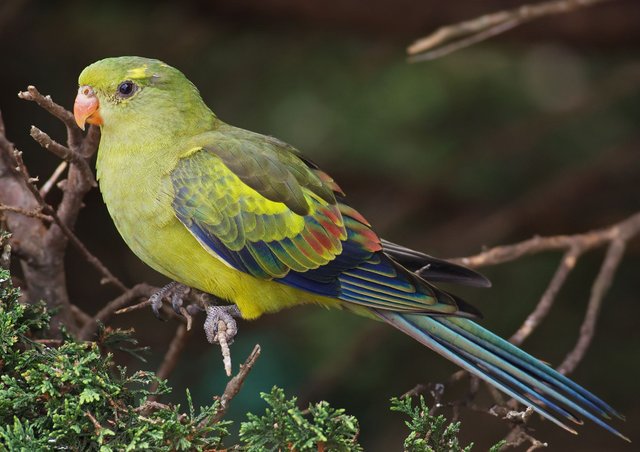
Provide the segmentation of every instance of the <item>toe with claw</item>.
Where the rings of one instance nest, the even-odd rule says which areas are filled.
[[[164,320],[160,312],[165,299],[169,299],[172,307],[176,314],[185,316],[190,321],[190,315],[196,312],[200,308],[191,309],[191,305],[184,307],[184,300],[189,294],[192,288],[174,281],[164,286],[150,297],[149,299],[153,312],[157,318]]]
[[[228,344],[232,343],[234,338],[237,333],[237,325],[234,317],[240,317],[240,311],[236,305],[226,305],[222,306],[210,305],[205,306],[206,315],[206,319],[204,324],[204,328],[207,338],[210,343],[219,343],[221,338],[220,332],[224,327],[224,338]]]
[[[225,371],[227,376],[231,376],[232,367],[231,366],[231,358],[229,346],[237,333],[237,325],[234,317],[240,317],[240,312],[236,305],[228,305],[220,306],[207,304],[205,307],[206,315],[206,320],[204,324],[204,329],[209,342],[219,344],[221,349]]]

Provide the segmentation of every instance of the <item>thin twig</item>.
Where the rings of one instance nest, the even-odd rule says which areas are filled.
[[[112,284],[120,290],[124,292],[129,289],[103,264],[101,260],[91,253],[81,240],[73,233],[73,231],[55,215],[52,215],[55,221],[72,243],[85,259],[88,262],[98,270],[103,276],[101,283],[107,282]]]
[[[25,216],[39,219],[46,222],[50,223],[54,221],[53,217],[42,213],[42,208],[32,209],[34,210],[29,210],[23,209],[19,207],[5,205],[0,203],[0,211],[12,212],[20,214]]]
[[[145,283],[141,283],[124,292],[123,294],[109,302],[93,317],[91,321],[84,325],[78,335],[81,340],[89,340],[94,333],[98,322],[104,323],[120,308],[134,300],[141,297],[149,297],[158,289]]]
[[[80,326],[84,326],[85,325],[92,320],[92,317],[77,306],[73,304],[70,304],[70,308],[77,322]]]
[[[241,365],[238,374],[235,376],[228,382],[222,395],[219,399],[220,405],[216,413],[209,422],[212,424],[219,422],[225,415],[231,401],[237,395],[249,373],[252,369],[261,352],[261,348],[259,344],[256,344],[251,353],[243,365]]]
[[[535,450],[548,447],[548,443],[542,442],[532,436],[527,432],[526,425],[520,424],[514,425],[514,427],[505,438],[506,442],[501,450],[508,448],[515,448],[527,443],[531,443],[530,447],[526,449],[526,452],[532,452]]]
[[[624,220],[609,227],[581,234],[571,235],[563,235],[544,237],[536,237],[511,245],[497,246],[481,253],[468,257],[448,259],[452,262],[474,268],[495,265],[516,260],[524,256],[552,250],[565,250],[576,247],[584,252],[612,241],[618,236],[628,236],[627,240],[640,232],[640,211]]]
[[[60,177],[68,167],[68,161],[62,161],[54,171],[47,181],[43,185],[39,190],[40,196],[44,199],[56,183]]]
[[[133,411],[147,417],[149,415],[154,411],[168,409],[170,406],[156,401],[149,398],[142,405],[134,409]]]
[[[89,184],[94,187],[97,186],[95,179],[85,157],[65,146],[55,141],[47,134],[35,126],[32,126],[30,132],[32,138],[45,149],[51,152],[58,157],[63,160],[76,165],[87,182]]]
[[[150,299],[146,299],[136,304],[132,305],[119,309],[114,312],[114,314],[118,315],[123,314],[137,310],[145,308],[151,305],[151,303]]]
[[[31,178],[22,158],[22,153],[19,151],[14,151],[14,158],[17,165],[16,169],[22,176],[26,183],[27,187],[37,202],[41,207],[42,212],[50,216],[63,233],[80,252],[86,260],[98,270],[104,276],[105,280],[111,283],[124,292],[129,289],[94,255],[93,255],[67,225],[66,223],[62,221],[55,210],[41,196],[39,190],[35,187],[33,178]]]
[[[163,380],[167,379],[176,366],[181,353],[185,346],[189,335],[185,324],[180,324],[177,329],[164,357],[164,358],[156,373],[157,377]],[[150,392],[155,392],[159,383],[154,383],[150,389]],[[153,395],[149,397],[149,401],[155,401],[158,397]]]
[[[410,56],[410,62],[431,60],[448,54],[479,42],[536,19],[546,16],[567,13],[582,8],[606,2],[611,0],[552,0],[544,3],[528,4],[509,10],[505,10],[485,15],[469,20],[441,27],[433,33],[416,41],[408,47],[407,52]]]
[[[558,293],[583,253],[597,247],[608,245],[607,252],[597,276],[593,283],[587,309],[576,344],[557,369],[560,373],[567,374],[571,373],[583,358],[594,337],[596,325],[604,297],[610,286],[623,256],[628,241],[640,234],[640,213],[637,213],[611,226],[581,234],[546,237],[536,237],[516,244],[495,247],[471,257],[452,259],[454,262],[474,267],[493,265],[513,261],[525,256],[547,251],[566,250],[552,278],[539,302],[510,340],[513,344],[519,345],[537,328],[549,312],[555,301]],[[532,436],[524,425],[528,418],[522,414],[522,422],[513,427],[505,439],[508,447],[516,447],[527,442],[531,444],[529,451],[547,446]],[[517,404],[514,399],[506,400],[493,386],[486,384],[498,404],[489,411],[504,418],[500,413],[510,413]],[[456,418],[461,405],[476,410],[487,411],[472,403],[476,392],[473,388],[465,400],[451,403]],[[458,380],[468,372],[459,370],[450,377],[450,383]],[[518,420],[518,415],[510,415],[511,421]]]
[[[64,123],[67,129],[69,145],[73,148],[79,146],[83,139],[82,131],[77,125],[74,117],[72,113],[53,101],[49,95],[42,95],[35,86],[31,85],[27,87],[27,91],[18,92],[18,97],[24,100],[32,101],[39,105],[39,106],[59,119]]]
[[[616,239],[611,243],[599,272],[592,286],[588,305],[584,320],[581,326],[578,340],[575,346],[568,354],[558,369],[561,374],[570,374],[582,360],[593,338],[598,317],[603,299],[611,284],[616,271],[624,254],[626,243],[623,239]]]
[[[577,247],[571,247],[562,258],[560,263],[555,273],[543,295],[533,311],[509,340],[511,342],[516,345],[520,345],[538,326],[544,319],[549,312],[555,301],[558,293],[560,289],[564,284],[568,276],[573,269],[582,251]]]
[[[96,434],[100,434],[101,431],[103,427],[101,425],[98,421],[89,411],[85,411],[85,414],[90,420],[94,426],[94,427]]]

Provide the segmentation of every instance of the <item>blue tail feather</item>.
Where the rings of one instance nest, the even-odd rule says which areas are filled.
[[[557,385],[564,385],[574,391],[577,398],[603,417],[608,418],[612,415],[621,419],[624,419],[618,412],[605,402],[576,383],[525,352],[514,345],[485,329],[473,322],[461,322],[452,318],[445,321],[448,326],[474,341],[482,341],[482,346],[489,349],[512,363],[525,368],[531,373],[550,384]]]
[[[611,414],[619,416],[610,406],[574,382],[525,352],[468,319],[448,317],[432,317],[425,315],[378,310],[372,310],[377,316],[468,371],[491,384],[523,404],[529,406],[546,418],[572,433],[577,432],[565,422],[582,423],[574,413],[589,419],[614,434],[629,442],[626,437],[602,420]]]

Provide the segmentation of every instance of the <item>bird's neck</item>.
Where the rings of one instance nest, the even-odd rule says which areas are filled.
[[[175,105],[173,109],[157,109],[155,114],[138,114],[135,121],[122,120],[118,121],[105,121],[101,128],[101,139],[99,147],[97,162],[97,174],[99,179],[103,177],[106,172],[128,172],[135,168],[141,169],[146,168],[150,171],[159,172],[166,172],[173,168],[183,149],[182,143],[186,142],[191,137],[214,130],[223,123],[207,108],[176,110]],[[167,112],[163,118],[162,112]]]

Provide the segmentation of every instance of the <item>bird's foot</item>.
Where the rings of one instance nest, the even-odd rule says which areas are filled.
[[[212,304],[214,296],[189,287],[174,281],[166,285],[151,296],[149,300],[154,314],[163,321],[160,311],[165,299],[169,300],[174,311],[185,318],[187,322],[187,330],[191,330],[192,316],[203,309],[206,313],[206,319],[204,323],[204,329],[208,342],[220,345],[223,357],[223,362],[227,375],[231,376],[231,359],[229,346],[233,341],[238,331],[237,324],[234,317],[240,317],[240,311],[236,305],[216,305]],[[188,300],[193,302],[185,306],[183,301]]]
[[[191,288],[175,281],[164,286],[149,298],[154,315],[159,319],[164,320],[160,312],[165,299],[169,300],[174,311],[179,315],[184,316],[187,320],[187,328],[190,329],[191,325],[192,315],[203,309],[198,304],[190,304],[185,307],[184,302],[191,292]]]
[[[225,305],[221,306],[213,305],[205,305],[206,319],[204,324],[204,328],[207,338],[210,343],[216,343],[221,344],[224,340],[227,344],[231,344],[238,331],[237,324],[234,317],[240,317],[240,311],[236,305]]]
[[[236,322],[234,317],[240,317],[240,311],[236,305],[227,305],[221,306],[205,304],[206,317],[204,328],[207,338],[210,343],[216,343],[220,345],[223,358],[223,363],[227,377],[231,375],[232,368],[231,363],[231,356],[229,347],[238,331]]]

